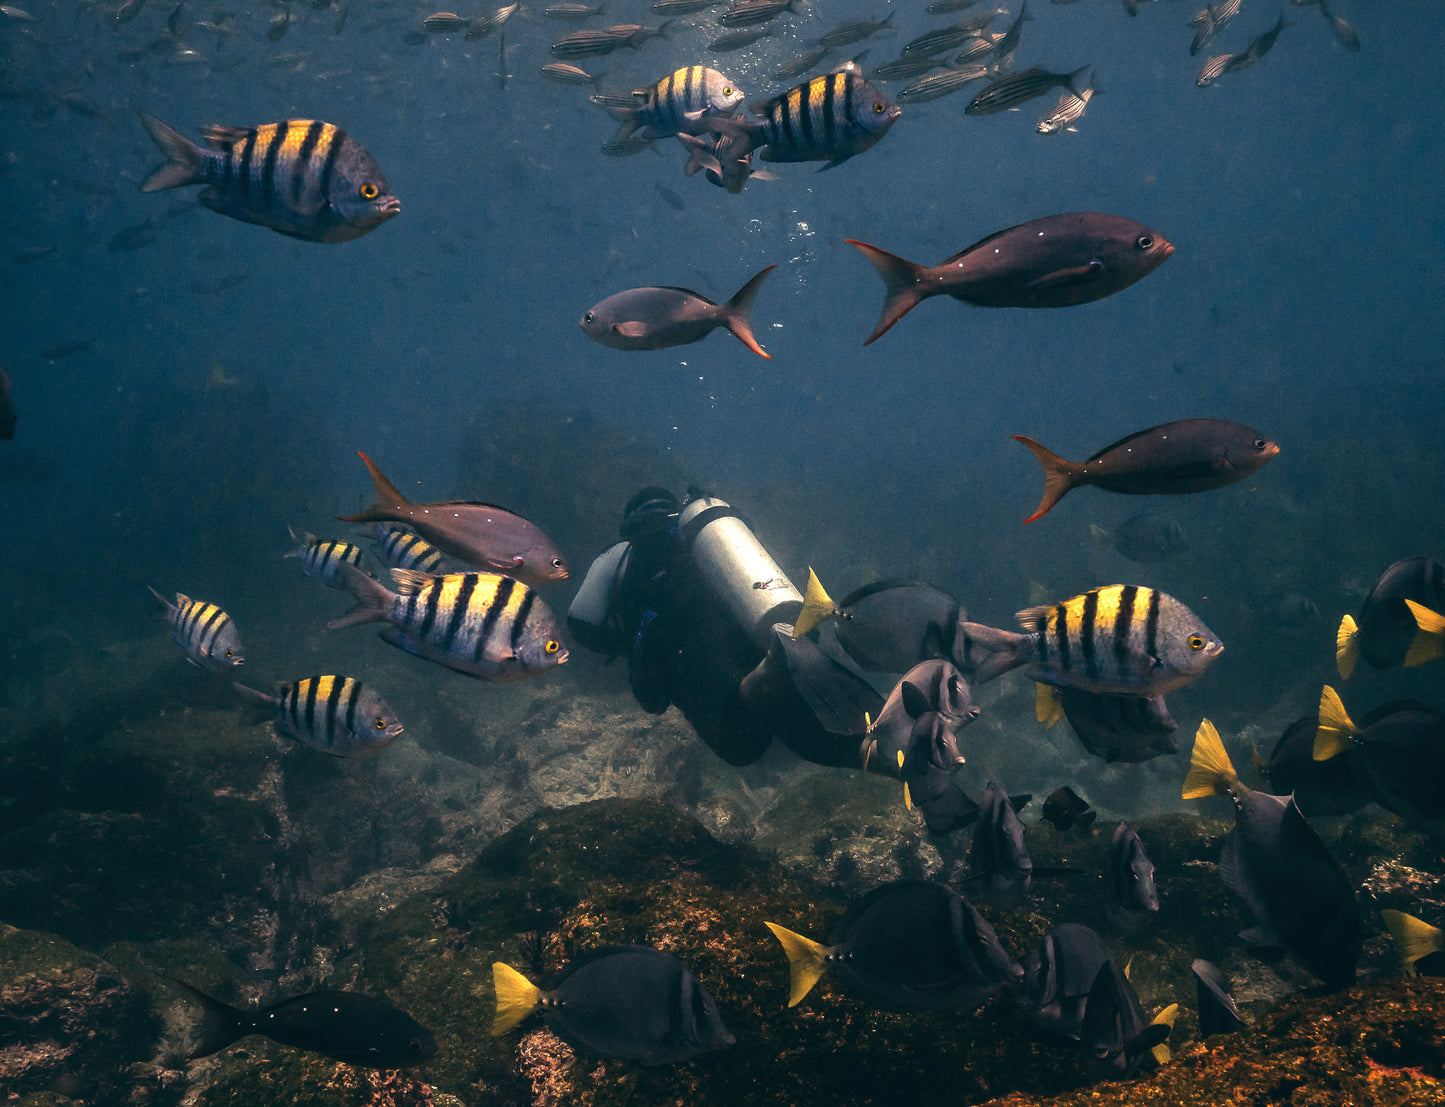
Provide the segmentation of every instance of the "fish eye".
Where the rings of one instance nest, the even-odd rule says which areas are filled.
[[[419,1040],[413,1039],[408,1042],[408,1049],[415,1054],[420,1054],[423,1050],[422,1044]]]
[[[873,105],[873,109],[875,113],[880,115],[885,113],[886,108],[883,102],[879,101],[875,101]]]
[[[558,652],[560,648],[560,643],[554,640],[548,640],[545,644],[544,649],[546,653],[550,655]]]
[[[725,86],[721,94],[725,97],[731,97],[734,93],[734,89],[730,86]]]
[[[1266,441],[1262,439],[1256,439],[1253,444],[1253,448],[1258,451],[1263,451],[1266,446]]]
[[[379,730],[385,730],[387,723],[385,717],[377,717],[374,721],[374,726]]]
[[[584,315],[583,322],[589,324],[593,322],[594,318],[594,313],[590,311]]]
[[[561,568],[563,564],[561,557],[553,558],[551,563],[554,568]]]
[[[1141,249],[1146,250],[1150,249],[1154,244],[1154,240],[1152,236],[1146,234],[1139,236],[1136,240],[1136,246]]]
[[[365,200],[370,201],[375,199],[379,194],[379,190],[375,184],[369,182],[361,185],[359,191],[361,197]]]
[[[1205,647],[1205,640],[1202,636],[1196,635],[1191,635],[1188,639],[1188,643],[1191,649],[1199,650]]]
[[[225,656],[228,660],[234,656],[234,651],[228,648],[225,652]]]

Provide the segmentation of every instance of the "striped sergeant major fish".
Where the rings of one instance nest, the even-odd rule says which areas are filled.
[[[842,70],[817,77],[773,99],[752,106],[752,110],[763,117],[763,121],[711,120],[708,127],[724,134],[749,134],[752,149],[762,148],[761,158],[774,162],[825,161],[824,169],[831,168],[878,143],[899,116],[901,109],[861,75],[852,63]]]
[[[370,531],[374,550],[379,558],[390,568],[399,568],[437,575],[446,572],[445,558],[443,554],[409,527],[389,522],[378,522],[371,526]]]
[[[1150,697],[1163,695],[1196,679],[1223,650],[1223,645],[1210,629],[1181,602],[1150,587],[1130,585],[1110,585],[1092,590],[1059,603],[1028,608],[1017,613],[1023,634],[969,624],[970,637],[995,653],[975,671],[975,683],[982,683],[1021,665],[1032,680],[1058,687],[1115,695]]]
[[[321,579],[327,586],[336,589],[342,589],[346,586],[338,577],[339,566],[344,563],[361,568],[365,556],[361,548],[348,542],[332,540],[322,541],[312,534],[306,533],[298,538],[294,531],[287,528],[295,547],[283,556],[287,558],[300,558],[304,575]]]
[[[728,77],[716,70],[698,65],[692,65],[675,70],[651,86],[634,90],[635,108],[629,123],[639,129],[638,138],[653,139],[679,134],[700,134],[706,131],[706,117],[715,114],[728,114],[745,96]]]
[[[243,722],[250,725],[273,720],[287,736],[321,751],[338,757],[363,758],[375,755],[392,742],[404,730],[394,713],[376,693],[353,678],[333,675],[319,675],[277,685],[274,694],[267,694],[238,683],[233,685],[244,702],[246,714]]]
[[[163,616],[171,628],[174,640],[181,645],[191,663],[201,668],[222,669],[243,665],[244,659],[237,629],[231,618],[216,605],[193,599],[177,592],[174,605],[152,587],[151,592],[164,608]]]
[[[555,616],[532,588],[510,577],[486,572],[454,573],[436,577],[408,570],[390,570],[399,588],[396,592],[349,565],[341,568],[345,581],[360,602],[360,608],[327,624],[331,630],[368,622],[388,623],[381,635],[387,642],[419,657],[492,682],[514,681],[540,673],[566,662],[569,653],[559,640]]]
[[[139,119],[168,160],[149,175],[140,187],[144,193],[196,184],[206,185],[197,198],[205,207],[239,220],[267,227],[290,236],[314,242],[342,242],[361,236],[399,213],[401,207],[372,156],[336,125],[314,120],[289,120],[246,128],[207,124],[199,129],[207,147],[200,147],[154,116],[141,111]]]

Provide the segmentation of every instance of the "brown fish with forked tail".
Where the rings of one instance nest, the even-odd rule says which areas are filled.
[[[1089,483],[1109,491],[1128,494],[1181,494],[1220,488],[1250,476],[1279,453],[1279,446],[1248,426],[1217,419],[1186,419],[1156,426],[1132,434],[1100,450],[1083,462],[1069,462],[1027,436],[1011,436],[1031,450],[1044,469],[1045,489],[1041,503],[1025,524],[1043,517],[1071,488]]]
[[[770,265],[755,275],[728,301],[720,305],[690,290],[676,287],[646,287],[630,289],[610,296],[592,307],[578,323],[585,334],[602,345],[621,350],[655,350],[700,341],[718,327],[727,329],[756,354],[765,358],[771,357],[758,344],[752,330],[749,314],[755,298],[764,280],[777,266]]]
[[[366,454],[357,452],[369,470],[376,492],[377,504],[342,521],[361,523],[394,521],[407,524],[434,546],[476,568],[503,573],[531,586],[568,577],[567,565],[551,540],[533,523],[496,505],[470,501],[412,503],[391,484]]]
[[[1044,217],[996,232],[932,267],[922,266],[860,241],[848,239],[871,262],[886,285],[885,302],[879,322],[864,344],[871,344],[922,300],[942,293],[978,306],[1044,308],[1071,306],[1111,296],[1146,276],[1171,255],[1175,247],[1160,234],[1137,222],[1113,214],[1077,212]]]

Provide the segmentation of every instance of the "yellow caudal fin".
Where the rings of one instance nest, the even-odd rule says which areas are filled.
[[[788,958],[790,970],[790,992],[788,1007],[794,1006],[802,1000],[826,970],[826,958],[832,949],[771,922],[764,923],[781,943]]]
[[[903,796],[906,810],[912,811],[913,807],[910,789],[906,780],[903,785]]]
[[[1055,725],[1064,715],[1060,693],[1053,686],[1040,682],[1036,682],[1035,712],[1037,720],[1049,728]]]
[[[1182,799],[1194,799],[1225,794],[1229,788],[1238,778],[1215,727],[1208,719],[1203,719],[1198,729],[1191,757],[1191,766],[1182,789]]]
[[[1396,944],[1408,975],[1415,975],[1414,963],[1429,954],[1445,950],[1445,932],[1409,914],[1395,910],[1385,909],[1380,913]]]
[[[1404,660],[1404,667],[1417,667],[1445,656],[1445,616],[1407,598],[1406,603],[1417,624],[1418,630]]]
[[[801,637],[835,613],[834,603],[824,588],[811,567],[803,606],[796,619],[792,637],[796,639]]]
[[[1337,631],[1336,640],[1336,656],[1337,668],[1342,679],[1349,679],[1354,669],[1359,656],[1358,629],[1353,617],[1347,614],[1343,618]]]
[[[1325,685],[1322,690],[1318,712],[1318,725],[1313,748],[1313,758],[1317,761],[1327,760],[1347,750],[1353,743],[1353,737],[1360,732],[1348,715],[1338,694],[1331,686]]]
[[[1179,1009],[1177,1004],[1171,1004],[1163,1010],[1151,1020],[1149,1027],[1168,1027],[1171,1034],[1176,1021]],[[1151,1048],[1151,1054],[1155,1062],[1160,1065],[1169,1063],[1172,1059],[1172,1054],[1166,1039]]]
[[[519,972],[504,963],[498,962],[493,965],[494,984],[497,1000],[497,1009],[491,1030],[492,1036],[499,1036],[510,1030],[528,1017],[541,1001],[543,992]]]
[[[1252,739],[1251,744],[1251,757],[1253,773],[1253,787],[1257,791],[1262,789],[1268,774],[1268,763],[1260,752],[1256,743]]]

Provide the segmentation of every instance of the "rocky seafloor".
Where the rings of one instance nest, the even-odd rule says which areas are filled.
[[[1374,809],[1318,825],[1358,888],[1371,935],[1356,986],[1329,996],[1288,960],[1268,964],[1245,952],[1235,934],[1250,921],[1215,872],[1228,807],[1154,813],[1135,820],[1159,872],[1160,917],[1131,937],[1107,932],[1098,876],[1112,822],[1064,834],[1024,810],[1034,862],[1051,870],[1019,905],[980,905],[1020,961],[1053,923],[1076,920],[1099,928],[1129,970],[1147,1016],[1178,1001],[1171,1061],[1117,1083],[1102,1083],[1072,1054],[1038,1042],[1007,990],[972,1013],[901,1015],[869,1010],[827,979],[796,1008],[787,1008],[788,966],[764,919],[822,939],[852,897],[897,876],[960,877],[968,834],[931,839],[893,781],[802,765],[781,751],[744,770],[722,766],[675,715],[642,715],[624,690],[598,694],[597,665],[569,666],[565,678],[496,689],[442,676],[409,712],[408,735],[372,762],[342,762],[238,722],[225,685],[178,678],[170,644],[145,641],[72,656],[52,701],[4,719],[14,737],[0,751],[0,1102],[34,1105],[484,1105],[994,1103],[1387,1105],[1445,1103],[1445,981],[1405,978],[1377,908],[1395,907],[1438,921],[1445,909],[1441,864],[1425,839]],[[572,952],[614,942],[649,944],[681,956],[710,990],[737,1042],[731,1049],[656,1068],[576,1056],[536,1020],[493,1038],[493,961],[548,978]],[[365,1071],[251,1036],[215,1057],[186,1061],[200,1013],[172,982],[179,976],[237,1005],[337,987],[383,996],[435,1031],[443,1051],[419,1070]],[[1202,955],[1226,969],[1249,1029],[1200,1041],[1189,961]],[[1183,756],[1138,772],[1151,782],[1185,770]],[[1001,729],[1010,712],[994,709],[979,724]]]

